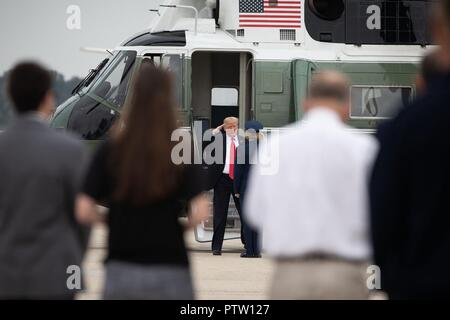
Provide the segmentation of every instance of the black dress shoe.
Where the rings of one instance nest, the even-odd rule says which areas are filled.
[[[217,250],[213,250],[213,252],[212,252],[214,256],[218,256],[222,255],[221,251]]]
[[[251,254],[243,253],[239,256],[242,258],[261,258],[261,255],[259,254]]]
[[[243,258],[252,258],[252,255],[250,255],[246,253],[241,253],[240,257]]]

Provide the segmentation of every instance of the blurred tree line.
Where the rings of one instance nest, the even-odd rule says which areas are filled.
[[[53,89],[55,93],[57,105],[62,103],[72,95],[71,93],[74,88],[82,79],[77,77],[73,77],[66,81],[63,75],[55,71],[53,71],[54,77]],[[4,128],[12,116],[12,113],[6,92],[6,80],[8,76],[8,72],[1,76],[0,77],[0,129]]]

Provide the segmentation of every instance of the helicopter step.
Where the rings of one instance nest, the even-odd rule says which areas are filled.
[[[236,207],[234,202],[230,196],[230,201],[229,206],[226,226],[226,230],[224,240],[229,240],[240,239],[241,235],[241,221]],[[212,202],[213,196],[213,191],[209,191],[208,195],[210,199],[210,217],[204,222],[196,227],[194,231],[195,240],[200,243],[207,242],[211,242],[213,233],[213,206]]]

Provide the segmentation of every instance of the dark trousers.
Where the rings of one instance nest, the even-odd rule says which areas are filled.
[[[240,202],[238,198],[235,197],[233,190],[234,190],[233,181],[228,175],[222,174],[214,188],[213,207],[213,228],[214,230],[212,242],[212,250],[222,251],[223,242],[224,238],[227,219],[230,197],[232,195],[238,212],[240,217],[241,213]],[[241,240],[243,237],[242,235],[243,231],[241,227]]]
[[[241,211],[241,224],[242,224],[246,250],[247,255],[259,255],[260,253],[259,239],[258,238],[259,236],[257,232],[251,227],[249,225],[246,220],[245,211]],[[241,203],[244,203],[244,195],[240,193],[240,199]]]

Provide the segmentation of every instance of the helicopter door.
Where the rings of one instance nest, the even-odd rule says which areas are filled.
[[[247,120],[252,118],[253,91],[254,67],[252,55],[246,52],[216,52],[198,51],[192,55],[190,72],[188,80],[190,85],[190,107],[192,111],[193,119],[199,128],[199,135],[207,129],[215,128],[222,124],[224,119],[231,116],[239,118],[241,129]],[[229,209],[224,240],[240,239],[241,226],[237,210],[233,201],[231,199]],[[210,242],[213,234],[213,220],[212,216],[195,229],[195,237],[198,242]],[[195,144],[202,147],[203,141],[194,137],[194,141],[199,141]],[[211,201],[214,191],[210,190]]]
[[[231,87],[216,87],[212,88],[211,95],[211,103],[212,125],[213,128],[221,125],[224,119],[231,116],[239,118],[239,92],[237,88]]]
[[[190,94],[191,98],[189,102],[192,109],[193,119],[201,121],[210,128],[214,128],[223,123],[223,119],[227,117],[232,116],[239,118],[242,126],[251,115],[250,114],[252,99],[252,73],[251,54],[243,52],[211,52],[199,51],[192,55],[190,82],[191,87]],[[224,89],[234,89],[233,92],[237,92],[238,100],[232,102],[232,104],[223,105],[223,101],[218,106],[214,103],[212,95],[217,88]]]

